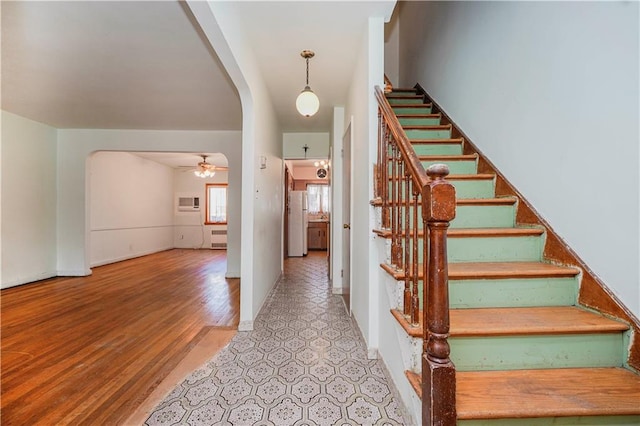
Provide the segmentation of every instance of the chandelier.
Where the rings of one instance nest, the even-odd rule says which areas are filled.
[[[311,89],[309,85],[309,59],[315,57],[315,52],[308,50],[302,50],[301,55],[306,61],[306,85],[302,92],[298,96],[296,100],[296,107],[299,113],[304,116],[307,117],[313,116],[319,109],[319,100],[316,94]]]
[[[215,174],[216,167],[206,161],[207,155],[201,155],[203,161],[198,163],[194,172],[195,176],[201,177],[202,178],[206,178],[213,177]]]

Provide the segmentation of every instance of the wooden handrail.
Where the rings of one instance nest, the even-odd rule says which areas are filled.
[[[424,168],[400,124],[382,90],[379,86],[375,86],[375,92],[381,114],[389,129],[393,137],[396,141],[401,154],[408,168],[411,177],[415,185],[421,188],[428,184],[428,177]]]
[[[422,422],[426,425],[452,426],[456,424],[455,387],[455,368],[449,357],[449,309],[447,243],[447,230],[450,222],[455,216],[456,199],[454,186],[444,178],[450,173],[446,164],[434,164],[425,170],[410,141],[382,90],[376,85],[375,92],[379,104],[378,115],[378,161],[376,167],[376,194],[382,201],[382,226],[391,232],[390,264],[395,271],[404,271],[403,314],[412,325],[419,326],[421,311],[423,316],[422,393]],[[420,274],[424,279],[422,308],[419,301],[419,286]],[[419,223],[425,232],[422,241],[422,263],[419,258],[420,254]]]

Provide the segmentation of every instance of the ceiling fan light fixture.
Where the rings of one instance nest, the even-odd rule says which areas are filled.
[[[216,167],[206,161],[207,156],[201,155],[203,161],[198,163],[195,172],[194,170],[194,175],[201,178],[209,178],[214,176],[215,174]]]
[[[307,117],[313,116],[319,109],[319,100],[316,94],[311,89],[309,85],[309,59],[315,56],[315,52],[308,50],[302,50],[301,55],[306,61],[306,84],[302,92],[298,96],[296,100],[296,107],[299,113],[304,116]]]

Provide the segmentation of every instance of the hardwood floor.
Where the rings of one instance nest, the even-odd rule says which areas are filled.
[[[2,321],[1,332],[1,404],[3,425],[104,424],[122,424],[135,409],[172,370],[198,341],[213,326],[237,326],[239,319],[239,279],[224,279],[226,267],[226,251],[176,249],[96,268],[90,277],[56,278],[0,291]]]

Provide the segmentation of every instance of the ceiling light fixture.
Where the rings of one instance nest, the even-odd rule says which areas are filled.
[[[199,162],[194,172],[195,176],[201,177],[202,178],[206,178],[213,177],[215,174],[216,167],[206,161],[207,155],[201,155],[203,161]]]
[[[302,92],[298,96],[296,100],[296,107],[299,113],[304,116],[307,117],[313,116],[319,109],[319,100],[316,94],[311,89],[309,85],[309,59],[315,57],[315,52],[308,50],[302,50],[301,55],[306,61],[306,85]]]

